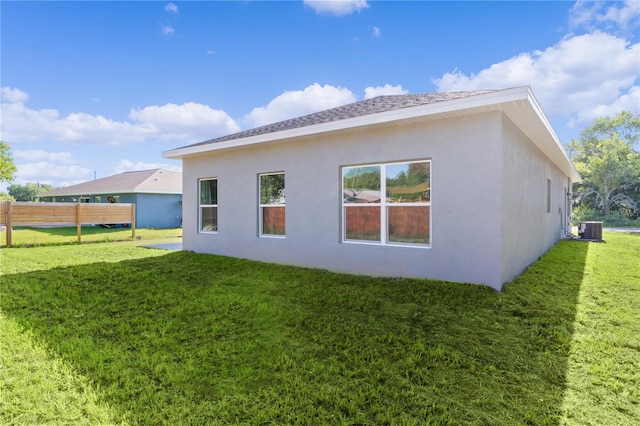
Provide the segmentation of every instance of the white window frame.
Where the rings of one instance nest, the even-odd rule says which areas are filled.
[[[286,239],[286,176],[284,171],[279,171],[277,172],[270,172],[262,173],[258,174],[258,220],[259,236],[266,238]],[[261,178],[264,176],[270,176],[273,175],[281,175],[285,176],[285,194],[283,203],[273,204],[274,203],[264,204],[262,203],[261,184]],[[263,227],[263,208],[268,208],[271,207],[281,207],[285,209],[285,234],[277,234],[265,233]]]
[[[218,234],[218,205],[217,201],[218,197],[217,185],[218,181],[218,177],[210,177],[208,178],[202,178],[198,179],[198,188],[197,192],[198,200],[198,233],[209,234]],[[202,181],[213,181],[216,181],[216,204],[201,204],[201,198]],[[207,230],[203,230],[202,223],[202,208],[213,208],[213,206],[216,210],[216,229],[212,231]]]
[[[398,207],[399,203],[386,202],[386,166],[415,163],[429,163],[430,186],[429,191],[431,191],[431,180],[432,163],[431,159],[418,159],[414,160],[375,163],[367,164],[345,165],[340,167],[341,190],[340,194],[341,200],[341,242],[349,244],[360,244],[381,246],[407,247],[427,249],[432,247],[432,230],[431,193],[427,202],[417,202],[404,205],[406,207],[416,207],[427,206],[430,208],[429,217],[429,244],[418,243],[398,242],[388,241],[388,207]],[[381,184],[380,191],[380,202],[376,203],[345,203],[344,198],[344,169],[353,168],[362,168],[365,167],[379,167]],[[361,208],[363,207],[380,207],[380,241],[346,239],[346,208]]]

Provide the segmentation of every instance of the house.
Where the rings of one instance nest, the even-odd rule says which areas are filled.
[[[570,187],[580,178],[529,87],[511,89],[427,94],[382,96],[163,152],[166,158],[183,159],[183,248],[187,250],[367,275],[417,277],[482,284],[499,290],[568,233],[571,211]]]
[[[41,201],[93,203],[136,203],[136,228],[173,228],[181,226],[182,216],[182,173],[159,169],[149,170],[126,172],[67,187],[54,189],[40,195]]]

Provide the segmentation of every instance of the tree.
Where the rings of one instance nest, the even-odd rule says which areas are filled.
[[[44,184],[26,183],[24,186],[16,184],[11,185],[7,188],[9,195],[13,197],[17,201],[35,201],[39,193],[45,192],[54,188],[50,185]]]
[[[4,202],[11,201],[11,202],[15,201],[15,198],[3,191],[1,192],[0,193],[0,202]]]
[[[574,150],[573,162],[584,180],[574,186],[575,199],[580,206],[600,211],[603,216],[607,216],[616,210],[632,218],[640,216],[640,153],[638,145],[640,141],[640,115],[624,111],[612,118],[608,117],[600,118],[582,131],[579,138],[570,142],[569,147]]]
[[[8,144],[0,140],[0,182],[13,182],[17,168],[14,163],[13,159],[10,152],[10,148]]]

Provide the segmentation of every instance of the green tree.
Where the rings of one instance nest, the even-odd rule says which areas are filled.
[[[0,193],[0,202],[2,202],[11,201],[11,202],[15,201],[15,198],[3,191],[1,192]]]
[[[9,195],[13,197],[17,201],[35,201],[39,194],[53,189],[51,185],[46,184],[26,183],[24,186],[16,184],[12,184],[7,188]]]
[[[640,153],[638,145],[640,141],[640,115],[624,111],[612,118],[608,117],[600,118],[582,131],[579,138],[570,142],[569,147],[574,150],[573,161],[583,180],[574,186],[575,201],[582,207],[597,210],[605,217],[615,211],[621,212],[632,218],[640,215]]]
[[[0,182],[13,182],[17,168],[14,163],[13,159],[10,152],[10,148],[8,144],[0,140]]]
[[[260,204],[276,204],[282,201],[285,196],[285,173],[280,173],[276,174],[260,175]]]

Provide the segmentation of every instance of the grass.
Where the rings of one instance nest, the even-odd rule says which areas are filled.
[[[562,241],[499,294],[486,287],[423,280],[362,277],[185,252],[166,252],[117,243],[0,250],[2,272],[0,294],[0,424],[152,424],[250,424],[551,425],[616,425],[640,423],[640,325],[637,312],[640,301],[640,236],[605,233],[606,243]]]
[[[13,229],[12,236],[12,247],[17,247],[70,244],[77,244],[77,229],[74,225],[73,227],[57,227],[37,228],[19,227]],[[131,240],[131,236],[132,232],[130,228],[104,228],[97,226],[82,226],[81,234],[83,243],[90,242],[105,242],[124,241]],[[152,240],[159,239],[178,238],[182,236],[182,229],[178,228],[174,229],[156,229],[140,228],[136,230],[136,240]],[[6,246],[6,231],[0,231],[0,241]]]

